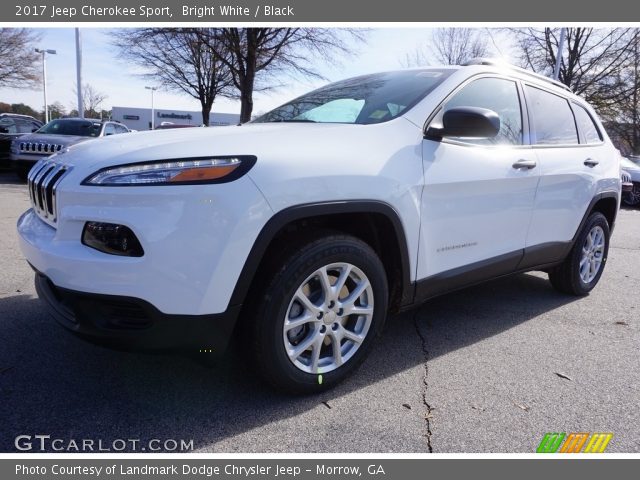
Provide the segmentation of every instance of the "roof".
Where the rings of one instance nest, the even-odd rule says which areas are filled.
[[[572,93],[571,89],[566,85],[556,80],[529,70],[519,67],[499,59],[487,58],[482,57],[476,58],[470,60],[461,66],[476,66],[480,65],[497,67],[511,70],[522,75],[528,76],[551,84],[568,92]]]
[[[38,119],[29,115],[20,114],[8,112],[3,112],[5,113],[0,113],[0,117],[15,117],[22,118],[39,121]]]

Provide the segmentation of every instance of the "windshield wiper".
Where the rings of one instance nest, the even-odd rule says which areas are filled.
[[[271,123],[279,122],[296,123],[319,123],[315,121],[308,119],[281,119],[277,120],[272,120]]]

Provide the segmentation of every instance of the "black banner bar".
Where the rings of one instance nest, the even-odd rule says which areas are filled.
[[[144,478],[197,479],[205,480],[218,478],[244,480],[256,479],[313,480],[333,478],[344,480],[351,478],[366,480],[423,480],[427,478],[457,479],[472,478],[513,478],[524,479],[579,478],[583,480],[609,478],[634,478],[640,466],[640,459],[607,459],[541,458],[515,459],[435,459],[306,459],[302,460],[280,459],[269,460],[253,459],[209,459],[205,458],[168,460],[164,459],[124,460],[112,458],[103,460],[83,459],[74,460],[53,458],[44,460],[18,459],[0,459],[0,476],[3,480],[26,479],[89,479],[112,480],[120,479],[135,480]]]
[[[605,2],[592,0],[574,1],[540,0],[530,3],[508,0],[458,0],[454,2],[441,2],[433,0],[395,0],[387,2],[374,2],[346,0],[233,0],[229,1],[177,0],[140,0],[136,2],[120,0],[57,0],[53,2],[40,0],[8,0],[0,3],[0,22],[104,22],[183,22],[228,23],[269,22],[280,23],[309,22],[552,22],[640,22],[640,4],[623,0],[609,0]]]

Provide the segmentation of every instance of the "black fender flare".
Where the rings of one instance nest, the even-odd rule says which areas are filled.
[[[401,288],[401,305],[406,305],[413,302],[414,288],[410,278],[410,266],[408,246],[403,225],[398,212],[390,205],[384,202],[376,200],[346,200],[337,201],[301,204],[283,209],[272,216],[259,233],[244,264],[230,300],[229,305],[234,306],[242,305],[254,279],[266,251],[274,237],[286,226],[290,223],[308,218],[338,214],[355,213],[375,213],[384,215],[392,224],[400,250],[402,283]]]

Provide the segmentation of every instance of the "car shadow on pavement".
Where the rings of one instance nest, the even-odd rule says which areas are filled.
[[[15,173],[9,170],[0,170],[0,185],[26,185],[26,182],[19,179]]]
[[[51,319],[38,299],[22,294],[0,299],[0,452],[15,451],[15,436],[43,434],[65,439],[102,439],[106,444],[116,439],[193,439],[195,448],[211,451],[233,451],[233,437],[263,425],[297,416],[350,393],[422,364],[425,358],[419,333],[430,338],[428,356],[432,359],[498,334],[576,299],[556,293],[544,277],[524,274],[452,293],[390,319],[365,364],[348,380],[331,391],[317,395],[292,397],[272,391],[258,380],[245,360],[249,353],[240,341],[211,368],[184,356],[119,352],[89,344],[68,333]]]

